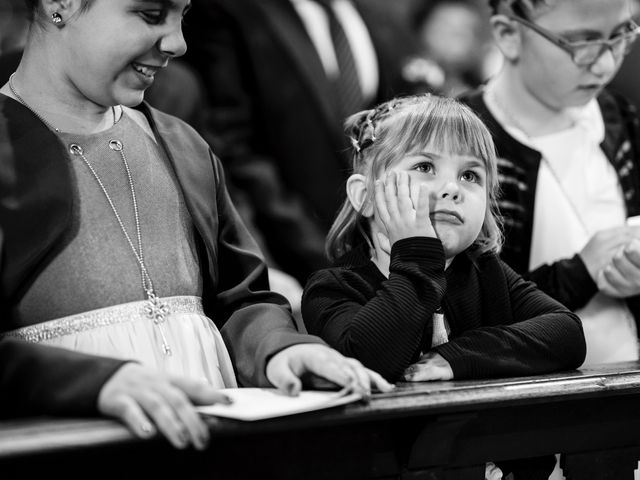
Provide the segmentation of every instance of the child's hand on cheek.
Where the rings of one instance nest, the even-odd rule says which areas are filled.
[[[427,186],[423,183],[420,187],[416,206],[412,201],[410,190],[410,178],[408,173],[403,171],[397,172],[391,171],[386,176],[385,181],[377,180],[375,187],[375,214],[386,231],[390,247],[398,240],[417,236],[436,237],[434,230],[429,217],[429,198]]]
[[[376,251],[380,251],[387,255],[390,255],[391,249],[391,245],[389,239],[384,232],[377,231],[373,241]]]

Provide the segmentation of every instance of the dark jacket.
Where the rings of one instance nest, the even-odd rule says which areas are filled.
[[[202,275],[204,280],[203,301],[206,314],[214,319],[224,338],[234,364],[239,382],[244,385],[270,385],[265,375],[266,362],[274,354],[292,344],[321,341],[315,337],[298,334],[285,299],[269,291],[266,266],[253,239],[244,226],[229,198],[220,164],[202,138],[184,122],[142,104],[139,108],[146,116],[159,143],[166,151],[196,229],[196,237],[202,246],[200,254]],[[35,115],[19,103],[0,94],[0,331],[10,328],[12,309],[29,283],[56,254],[59,243],[69,225],[72,208],[71,173],[65,146]]]
[[[577,316],[517,275],[493,253],[485,253],[474,259],[466,252],[458,254],[446,271],[442,244],[437,238],[415,237],[398,241],[392,246],[389,278],[385,277],[362,250],[353,250],[337,261],[334,267],[318,272],[312,276],[306,286],[302,304],[303,315],[308,331],[318,335],[343,354],[357,358],[366,366],[377,371],[390,381],[396,381],[407,367],[418,359],[420,352],[435,351],[448,361],[456,379],[533,375],[559,370],[577,368],[584,360],[586,349],[581,323]],[[430,344],[434,311],[441,306],[451,329],[448,342],[432,349]]]
[[[539,267],[532,271],[528,272],[533,224],[536,187],[541,154],[517,141],[507,133],[487,109],[482,97],[482,89],[460,98],[480,116],[492,133],[499,159],[499,172],[501,183],[501,196],[499,200],[499,208],[504,221],[505,241],[500,257],[517,272],[536,283],[540,289],[573,310],[583,307],[597,292],[598,288],[578,255]],[[624,99],[605,90],[598,99],[605,126],[605,138],[600,147],[617,173],[629,217],[640,214],[640,123],[636,109]],[[637,323],[640,319],[640,297],[633,297],[626,300]]]
[[[342,130],[343,119],[332,84],[327,77],[315,48],[290,0],[194,0],[185,28],[185,35],[189,48],[184,58],[201,74],[208,96],[206,122],[201,132],[220,158],[229,175],[232,197],[258,230],[274,265],[293,275],[303,284],[309,274],[327,265],[324,249],[325,236],[345,196],[344,187],[351,158],[349,143]],[[374,9],[370,2],[355,2],[368,29],[376,51],[380,73],[380,89],[371,104],[411,90],[401,76],[405,53],[411,44],[406,31],[396,27],[389,16]]]
[[[13,417],[23,415],[70,415],[79,416],[98,414],[97,403],[99,394],[104,384],[125,361],[86,355],[73,351],[42,345],[33,344],[16,340],[2,340],[0,344],[0,417]]]

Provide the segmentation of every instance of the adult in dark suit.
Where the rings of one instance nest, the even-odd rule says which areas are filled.
[[[184,58],[202,74],[208,94],[208,110],[204,135],[220,157],[228,172],[235,203],[255,227],[272,266],[277,266],[303,283],[309,273],[325,265],[324,246],[325,236],[343,197],[342,187],[349,162],[347,144],[341,128],[344,117],[354,111],[346,111],[335,90],[320,41],[313,34],[323,17],[318,12],[318,3],[328,4],[332,0],[291,0],[195,0],[184,32],[190,49]],[[407,32],[393,24],[387,12],[363,1],[335,0],[333,9],[346,16],[352,47],[354,30],[363,42],[353,53],[361,61],[370,51],[372,60],[358,65],[363,96],[361,109],[393,96],[409,92],[411,86],[402,79],[402,64],[412,52],[412,41]],[[311,18],[300,15],[311,10]],[[313,20],[314,4],[318,19]]]

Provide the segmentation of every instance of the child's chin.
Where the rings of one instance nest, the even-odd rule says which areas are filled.
[[[445,238],[444,241],[441,237],[446,260],[450,260],[460,253],[466,250],[471,244],[468,245],[460,243],[457,238],[455,239],[449,239]]]
[[[449,249],[445,248],[445,259],[448,260],[452,260],[453,258],[464,250],[456,249]]]

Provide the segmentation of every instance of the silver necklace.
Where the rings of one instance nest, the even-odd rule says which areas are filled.
[[[172,351],[165,334],[163,324],[170,312],[169,307],[156,295],[151,278],[146,267],[144,257],[137,200],[132,175],[124,151],[123,143],[118,140],[111,140],[108,144],[110,149],[119,153],[126,171],[132,199],[136,229],[137,247],[133,243],[109,194],[99,176],[84,154],[82,147],[77,144],[70,144],[69,149],[72,154],[80,157],[88,168],[104,194],[129,245],[133,252],[140,269],[143,289],[147,298],[144,310],[147,317],[153,320],[154,324],[158,326],[162,339],[162,352],[168,356],[172,355]],[[49,128],[59,134],[60,130],[49,123],[18,94],[13,84],[14,72],[9,79],[9,87],[14,96]],[[117,123],[115,109],[112,105],[113,125]]]
[[[137,248],[132,241],[110,196],[99,176],[84,154],[82,147],[77,144],[70,144],[69,149],[72,154],[80,157],[88,168],[104,194],[127,241],[133,253],[140,268],[143,289],[147,297],[144,309],[146,316],[151,319],[158,328],[162,339],[162,350],[165,355],[172,356],[172,351],[166,337],[163,325],[170,312],[168,305],[156,295],[151,278],[146,267],[144,257],[137,200],[132,175],[126,157],[123,144],[118,140],[111,140],[108,144],[110,149],[119,153],[126,171],[133,205],[137,242]]]
[[[8,84],[10,89],[12,93],[20,103],[28,109],[41,121],[51,130],[55,131],[56,133],[60,133],[60,130],[47,121],[40,113],[29,105],[20,95],[16,90],[12,80],[17,72],[13,72],[9,78]],[[117,118],[114,105],[111,108],[113,119],[113,125],[117,124]]]
[[[589,235],[590,233],[588,228],[582,217],[581,213],[568,193],[565,188],[559,174],[545,155],[541,154],[541,161],[544,162],[552,176],[554,181],[557,185],[579,223],[585,234]],[[525,137],[529,140],[532,138],[522,126],[521,124],[510,111],[499,99],[494,88],[488,88],[487,90],[489,95],[493,101],[494,106],[496,106],[507,120],[514,126],[522,132]]]

